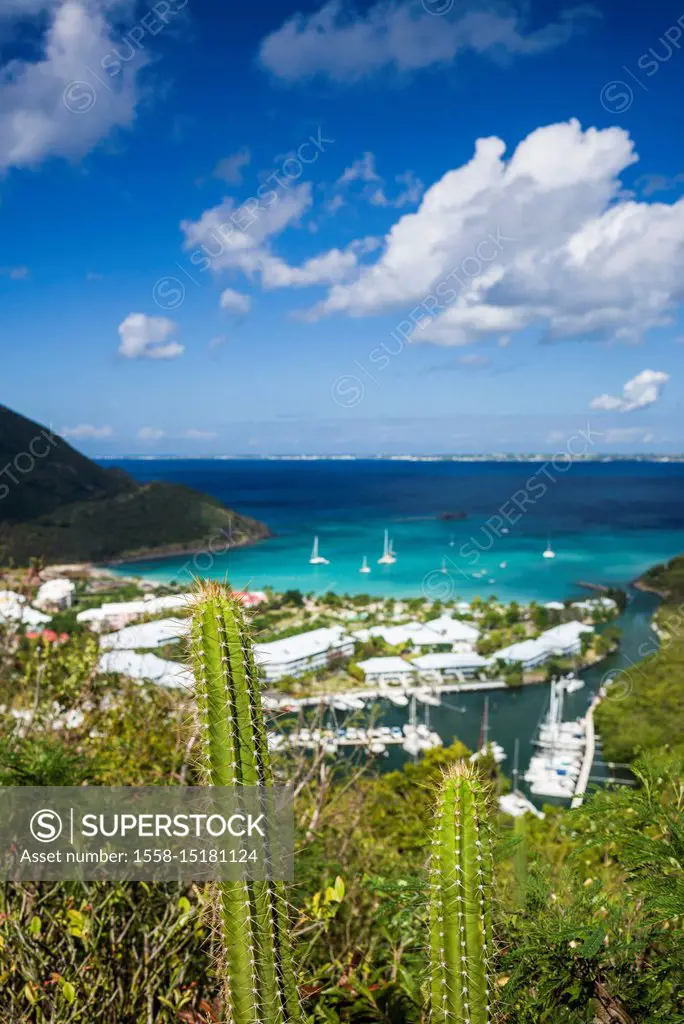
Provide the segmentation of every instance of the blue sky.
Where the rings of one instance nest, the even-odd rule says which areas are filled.
[[[194,0],[9,0],[0,13],[0,57],[4,71],[0,102],[0,323],[6,404],[61,431],[87,454],[550,451],[590,424],[596,451],[683,451],[684,165],[680,105],[684,76],[684,15],[674,4],[457,3],[452,0],[236,5]]]

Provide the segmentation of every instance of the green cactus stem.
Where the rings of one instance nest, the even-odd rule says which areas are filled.
[[[487,785],[478,774],[477,769],[467,762],[459,762],[445,774],[439,794],[431,855],[430,902],[431,988],[432,1024],[489,1024],[491,1017],[492,978],[490,974],[493,949],[491,906],[493,881],[491,840],[487,816]]]
[[[265,726],[251,640],[239,603],[228,590],[212,582],[201,583],[193,611],[192,648],[198,712],[202,734],[201,758],[207,784],[232,787],[273,785]],[[302,1020],[290,946],[289,925],[284,886],[281,881],[221,881],[218,886],[223,945],[227,1018],[233,1024],[288,1024]]]

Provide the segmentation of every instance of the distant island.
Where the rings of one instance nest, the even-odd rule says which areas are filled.
[[[362,461],[453,462],[469,463],[473,462],[532,463],[546,462],[563,456],[563,451],[530,453],[498,453],[440,454],[420,453],[416,454],[366,453],[362,454],[342,453],[314,454],[309,453],[279,454],[234,453],[224,454],[188,454],[166,453],[155,456],[136,453],[104,454],[97,456],[99,461],[115,460],[146,461],[156,457],[166,460],[189,461],[222,461],[283,461],[287,462],[310,461]],[[679,463],[684,462],[684,453],[661,454],[655,453],[580,453],[572,456],[572,462],[590,462],[607,463],[614,462]]]
[[[106,469],[74,449],[66,440],[45,427],[0,404],[0,565],[24,565],[37,556],[49,562],[86,561],[121,561],[194,552],[210,546],[215,551],[252,543],[271,536],[268,526],[258,521],[233,511],[214,498],[184,486],[161,482],[140,484],[119,469]]]

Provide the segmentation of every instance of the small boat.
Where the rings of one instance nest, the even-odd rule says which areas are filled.
[[[388,691],[383,694],[392,704],[398,707],[404,707],[408,706],[409,701],[407,696],[404,693]]]
[[[455,545],[455,541],[453,535],[451,535],[449,541],[449,545],[450,547],[454,547]]]
[[[319,554],[319,537],[315,535],[311,556],[309,560],[309,564],[316,565],[328,565],[330,561]]]
[[[551,559],[555,558],[555,552],[552,550],[550,542],[550,537],[547,541],[547,546],[543,553],[543,557],[547,559]]]
[[[507,567],[507,563],[506,561],[502,561],[499,565],[500,568],[502,569],[506,569]]]
[[[521,817],[527,813],[531,813],[538,818],[543,820],[545,816],[543,812],[539,811],[534,804],[530,801],[522,794],[516,791],[500,796],[498,804],[501,811],[513,817]]]
[[[443,557],[442,560],[441,567],[439,571],[444,574],[448,574],[448,571],[445,557]]]
[[[349,710],[362,710],[365,706],[365,702],[361,699],[357,697],[352,696],[348,696],[343,698],[343,700]]]
[[[430,706],[440,706],[441,700],[438,693],[427,688],[423,689],[415,690],[415,696],[420,702]]]
[[[509,533],[509,529],[505,527],[503,527],[500,532],[503,534],[507,534]]]
[[[385,744],[379,740],[375,740],[370,743],[369,747],[369,751],[374,754],[386,754],[387,748]]]
[[[567,677],[565,680],[565,692],[569,694],[577,691],[583,688],[585,684],[584,680],[576,677]]]
[[[529,812],[543,821],[545,816],[543,812],[539,811],[531,801],[520,792],[519,787],[519,740],[516,736],[514,748],[514,757],[512,777],[513,787],[511,792],[500,797],[498,803],[501,811],[514,817],[520,817]]]
[[[363,574],[367,574],[371,572],[369,565],[368,567],[367,557],[363,556],[362,564],[359,570],[359,572]]]
[[[392,549],[392,545],[389,537],[389,533],[387,529],[384,530],[384,542],[383,555],[378,560],[378,564],[383,565],[390,565],[396,563],[396,556]]]
[[[486,745],[484,745],[470,757],[470,761],[473,762],[489,754],[493,757],[496,764],[501,764],[507,757],[505,750],[501,745],[493,741],[489,741]]]

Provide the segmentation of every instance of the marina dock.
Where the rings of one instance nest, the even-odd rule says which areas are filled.
[[[419,697],[421,693],[427,690],[438,695],[452,693],[499,690],[506,689],[507,685],[503,679],[478,682],[466,682],[427,686],[397,687],[382,689],[374,689],[366,688],[333,692],[328,694],[320,694],[302,698],[286,697],[263,702],[268,710],[290,710],[327,704],[339,699],[351,698],[369,702],[386,699],[391,699],[391,695],[403,695],[410,700],[414,695]]]
[[[594,758],[596,744],[594,722],[593,717],[596,706],[600,703],[601,698],[598,694],[593,700],[584,719],[585,729],[585,745],[582,763],[571,805],[572,809],[581,806],[585,795]]]

